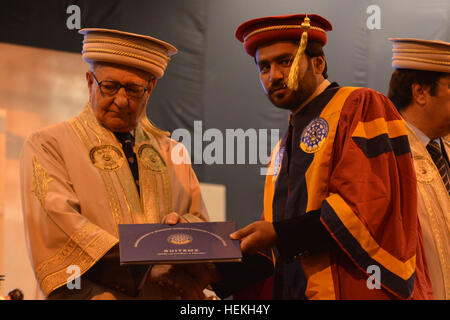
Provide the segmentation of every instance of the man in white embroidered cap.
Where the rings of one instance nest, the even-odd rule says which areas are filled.
[[[404,119],[407,130],[413,156],[417,179],[418,203],[417,201],[418,214],[423,234],[424,245],[435,300],[450,300],[450,196],[449,165],[450,143],[450,42],[403,38],[392,38],[393,50],[392,65],[395,69],[391,77],[388,95]]]
[[[170,265],[146,266],[120,266],[118,247],[118,224],[199,222],[208,220],[208,215],[201,196],[199,183],[189,163],[171,162],[171,151],[179,144],[168,137],[169,133],[156,128],[146,117],[146,106],[157,81],[163,76],[172,55],[178,50],[166,42],[147,36],[106,29],[84,29],[79,32],[84,35],[82,59],[90,65],[86,77],[89,93],[89,101],[80,115],[67,121],[41,129],[26,140],[21,156],[21,184],[23,211],[30,257],[40,288],[47,299],[171,299],[176,298],[203,299],[202,289],[189,276],[173,273]],[[68,283],[72,270],[77,270],[81,276],[78,283]],[[166,282],[173,283],[170,287],[159,286]]]

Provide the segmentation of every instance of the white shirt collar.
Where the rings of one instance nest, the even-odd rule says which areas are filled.
[[[432,140],[429,137],[420,130],[413,125],[409,122],[408,123],[415,132],[424,145],[425,146],[429,145],[427,144]],[[437,140],[439,140],[438,138]]]

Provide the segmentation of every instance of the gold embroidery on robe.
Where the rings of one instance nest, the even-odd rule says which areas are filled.
[[[90,151],[90,158],[92,163],[98,168],[107,171],[114,171],[120,169],[125,161],[125,157],[123,153],[120,149],[115,146],[111,145],[102,145],[93,147]]]
[[[202,199],[198,182],[192,169],[185,165],[176,166],[170,162],[170,151],[177,143],[151,126],[144,116],[135,131],[136,153],[138,153],[137,146],[146,145],[148,149],[138,161],[140,190],[140,196],[128,163],[123,155],[123,164],[109,159],[110,154],[95,152],[107,145],[112,151],[116,148],[123,154],[122,147],[112,132],[101,125],[96,119],[91,107],[87,105],[80,115],[67,121],[41,130],[26,141],[21,159],[22,171],[23,199],[24,215],[27,225],[32,264],[40,287],[47,296],[57,288],[64,287],[72,273],[68,274],[68,267],[72,265],[78,266],[82,275],[118,243],[117,225],[121,223],[139,223],[160,222],[162,217],[173,209],[181,214],[189,221],[195,222],[207,220],[207,212]],[[92,162],[91,151],[94,159],[100,159],[97,166]],[[173,191],[170,182],[175,182]],[[41,205],[45,201],[45,208]]]
[[[450,200],[447,191],[440,175],[424,144],[416,134],[413,128],[406,122],[405,122],[413,156],[418,184],[418,214],[423,234],[424,239],[430,239],[433,241],[424,241],[430,275],[433,285],[435,299],[450,299],[450,240],[449,242],[450,220],[449,216]]]
[[[114,188],[112,180],[110,176],[107,172],[100,170],[100,175],[105,185],[111,210],[116,226],[115,235],[118,236],[118,230],[117,225],[122,223],[121,209],[118,196]],[[93,144],[89,139],[88,135],[81,122],[77,117],[70,120],[69,122],[72,128],[79,138],[89,151],[92,148]]]
[[[99,161],[93,161],[91,156],[91,162],[98,168],[107,188],[114,216],[116,225],[120,224],[125,213],[121,208],[119,201],[119,194],[123,194],[124,202],[133,223],[159,223],[163,217],[171,211],[171,189],[167,167],[148,128],[147,118],[144,116],[135,132],[136,147],[139,172],[139,183],[141,192],[139,196],[128,162],[123,157],[119,157],[118,153],[110,151],[106,155],[108,159],[102,161],[104,154],[98,154]],[[122,150],[120,145],[113,133],[102,126],[97,122],[90,106],[88,105],[77,120],[72,121],[72,126],[89,151],[91,155],[99,150],[116,149]],[[115,185],[120,186],[122,192],[117,192]],[[89,132],[95,137],[90,140]],[[116,159],[110,159],[113,154]],[[123,159],[123,163],[117,163]],[[118,183],[114,184],[115,179]]]
[[[48,177],[47,173],[42,166],[34,156],[33,159],[33,184],[32,191],[38,199],[43,207],[45,203],[45,198],[48,192],[49,184],[53,179]]]
[[[74,265],[79,267],[82,274],[93,265],[99,257],[103,256],[109,248],[119,241],[108,233],[91,223],[87,224],[74,233],[57,254],[51,258],[41,263],[35,270],[38,281],[43,292],[47,295],[56,288],[67,282],[70,275],[67,271],[69,266]]]

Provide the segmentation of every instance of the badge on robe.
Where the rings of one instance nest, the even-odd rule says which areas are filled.
[[[93,147],[90,151],[90,159],[93,164],[98,168],[105,171],[114,171],[120,169],[125,161],[125,157],[122,151],[118,148],[112,145],[101,145]]]
[[[322,118],[315,118],[309,123],[303,131],[300,140],[300,147],[304,152],[309,153],[314,153],[320,150],[320,149],[324,144],[327,137],[329,131],[329,127],[327,121]]]

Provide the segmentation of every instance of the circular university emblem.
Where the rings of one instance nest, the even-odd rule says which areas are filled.
[[[191,235],[182,233],[176,233],[178,234],[173,234],[168,237],[167,240],[170,243],[178,245],[183,245],[191,242],[193,239]]]
[[[121,168],[125,160],[125,157],[120,149],[112,145],[102,145],[93,147],[90,151],[90,159],[93,164],[98,168],[107,171],[113,171]]]
[[[157,172],[161,171],[165,168],[164,163],[159,154],[154,148],[154,147],[148,144],[144,144],[139,147],[138,152],[137,154],[144,167],[144,168],[149,169],[153,171],[157,171]]]
[[[309,153],[315,153],[324,145],[326,138],[328,134],[329,128],[328,124],[325,119],[321,118],[316,118],[311,121],[303,131],[300,140],[300,147],[304,152]]]
[[[414,163],[416,171],[416,177],[418,182],[422,183],[429,184],[434,180],[433,167],[433,163],[429,160],[426,158],[422,156],[414,156]]]

